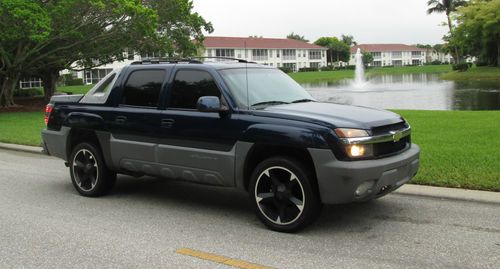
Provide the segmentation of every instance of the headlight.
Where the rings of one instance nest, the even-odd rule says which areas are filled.
[[[347,138],[360,137],[364,137],[369,136],[369,135],[368,131],[361,129],[340,128],[336,128],[335,131],[336,135],[341,138]]]
[[[344,147],[346,154],[351,158],[355,159],[360,158],[364,158],[373,156],[373,144],[346,144]],[[335,134],[340,138],[348,138],[363,137],[367,137],[371,134],[366,130],[361,129],[341,128],[335,128]]]

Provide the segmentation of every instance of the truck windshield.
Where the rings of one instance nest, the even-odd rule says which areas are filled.
[[[262,68],[236,68],[234,69],[227,69],[219,71],[237,103],[238,107],[254,109],[260,109],[267,106],[300,102],[314,101],[308,92],[287,75],[280,70],[276,69]]]

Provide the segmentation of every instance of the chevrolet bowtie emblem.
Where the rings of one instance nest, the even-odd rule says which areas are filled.
[[[392,138],[394,142],[398,142],[403,136],[403,133],[399,131],[390,131],[390,134],[392,134]]]

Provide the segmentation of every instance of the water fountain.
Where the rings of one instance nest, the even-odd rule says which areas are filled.
[[[355,68],[355,76],[353,85],[357,88],[361,88],[362,87],[366,84],[366,80],[364,72],[364,67],[362,58],[362,54],[360,48],[358,48],[356,53],[355,56],[356,63]]]

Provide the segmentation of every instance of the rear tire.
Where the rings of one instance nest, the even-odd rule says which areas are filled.
[[[104,161],[101,151],[98,146],[90,143],[79,143],[73,150],[69,160],[69,168],[72,181],[75,188],[81,195],[89,197],[97,197],[109,193],[114,186],[116,179],[116,173],[108,169]]]
[[[263,161],[255,168],[250,180],[250,197],[256,213],[259,219],[270,229],[280,232],[294,232],[304,228],[313,222],[319,217],[322,205],[314,183],[314,175],[297,161],[291,158],[285,157],[273,157]]]

